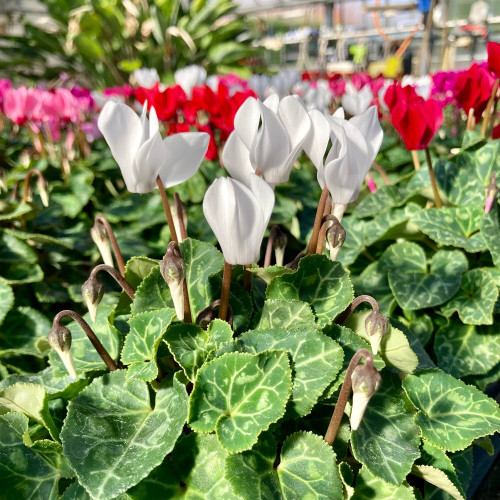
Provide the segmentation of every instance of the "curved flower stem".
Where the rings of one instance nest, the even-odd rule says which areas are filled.
[[[390,180],[382,166],[376,162],[373,162],[373,167],[381,177],[386,185],[391,185],[391,184]]]
[[[495,83],[496,87],[493,93],[492,91],[493,101],[490,109],[488,104],[487,111],[489,107],[490,113],[488,117],[490,131],[489,134],[490,140],[493,132],[494,124],[497,115],[498,93],[498,87],[500,84],[500,79],[497,79]],[[485,132],[483,135],[487,133],[485,128]]]
[[[430,178],[433,192],[434,195],[435,205],[438,208],[442,208],[442,203],[438,190],[436,180],[434,173],[431,159],[429,149],[427,148],[426,147],[425,151],[427,163],[428,165]]]
[[[174,194],[174,202],[177,214],[179,228],[180,230],[181,239],[184,240],[188,237],[186,229],[184,222],[182,202],[177,192],[175,193]]]
[[[364,302],[368,302],[371,306],[373,311],[379,313],[380,311],[378,303],[372,296],[366,295],[360,295],[353,300],[349,305],[338,317],[335,321],[336,324],[342,325],[346,322],[349,317],[360,304]]]
[[[485,137],[487,128],[489,123],[491,114],[494,109],[493,104],[496,100],[496,96],[500,80],[497,78],[494,84],[491,95],[489,99],[486,107],[484,116],[481,127],[480,133]]]
[[[223,279],[222,283],[221,300],[219,307],[219,319],[226,321],[229,301],[229,296],[231,280],[231,275],[232,265],[225,262],[224,264]]]
[[[316,253],[320,255],[323,254],[326,232],[328,228],[328,224],[327,220],[330,220],[324,217],[328,217],[332,208],[332,204],[331,197],[328,197],[325,206],[322,220],[321,224],[321,228],[319,232],[318,241],[316,249]]]
[[[75,312],[71,310],[63,310],[56,315],[54,319],[54,324],[60,324],[60,320],[64,317],[70,317],[78,323],[85,333],[100,356],[110,371],[115,371],[118,367],[114,360],[112,359],[107,351],[85,320],[81,316]]]
[[[320,229],[322,219],[329,192],[327,187],[325,183],[318,205],[314,223],[313,230],[309,243],[307,251],[307,254],[312,254],[316,253],[316,251]]]
[[[270,266],[271,264],[272,252],[274,244],[274,242],[277,236],[279,230],[278,226],[274,225],[271,228],[266,248],[266,250],[263,267],[265,268]]]
[[[125,269],[124,260],[116,238],[113,230],[109,222],[104,215],[98,213],[95,217],[95,223],[100,223],[105,229],[112,246],[118,268],[122,277],[125,278]]]
[[[351,377],[354,370],[359,363],[359,362],[364,356],[366,364],[373,363],[373,358],[371,352],[366,349],[360,349],[353,356],[348,366],[343,384],[329,425],[324,437],[324,441],[329,445],[333,445],[335,439],[344,413],[345,407],[351,391],[352,382]]]
[[[475,118],[474,114],[475,112],[474,108],[470,108],[469,111],[467,121],[466,129],[467,131],[471,131],[474,130],[476,124],[475,122]]]
[[[127,281],[117,272],[115,268],[105,264],[100,264],[93,268],[90,274],[90,278],[97,278],[97,274],[100,272],[106,272],[114,278],[116,282],[120,285],[130,298],[133,301],[135,296],[135,291]]]
[[[158,176],[156,181],[159,189],[167,220],[167,221],[171,235],[171,240],[178,243],[178,240],[173,219],[170,207],[164,185],[159,176]]]

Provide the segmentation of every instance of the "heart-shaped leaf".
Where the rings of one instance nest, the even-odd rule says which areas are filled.
[[[336,465],[335,454],[331,446],[327,445],[320,436],[307,432],[299,432],[289,436],[285,441],[279,455],[279,464],[274,466],[277,454],[275,441],[267,434],[252,450],[236,455],[231,456],[227,459],[226,472],[236,494],[244,500],[275,498],[286,500],[301,498],[311,498],[322,500],[342,498],[342,485]]]
[[[441,327],[436,333],[434,344],[434,350],[437,357],[439,367],[455,377],[460,378],[469,375],[484,375],[499,363],[500,337],[496,328],[483,326],[465,325],[455,320],[451,320],[448,325]]]
[[[423,436],[433,445],[444,450],[457,451],[464,449],[475,439],[491,434],[500,430],[500,410],[497,403],[472,386],[468,386],[461,381],[439,370],[426,370],[406,377],[403,381],[403,387],[414,406],[419,410],[414,420],[420,428]]]
[[[367,468],[363,466],[360,471],[357,477],[355,490],[350,500],[415,500],[416,498],[414,493],[411,487],[405,484],[398,486],[387,482],[378,476],[370,472]]]
[[[489,325],[493,324],[493,312],[495,304],[498,298],[498,289],[491,276],[488,272],[480,269],[473,269],[463,274],[462,281],[460,288],[456,295],[447,303],[441,308],[444,315],[450,317],[456,310],[460,318],[463,323],[473,325]]]
[[[251,448],[257,440],[260,433],[268,428],[270,424],[282,417],[291,392],[292,385],[291,372],[287,354],[283,351],[269,351],[254,356],[246,353],[231,353],[225,354],[204,365],[198,372],[189,404],[189,426],[197,432],[216,432],[221,445],[231,453],[240,452]]]
[[[0,326],[2,323],[7,313],[12,307],[14,303],[14,295],[11,287],[5,284],[0,282]]]
[[[354,457],[375,475],[392,484],[400,485],[409,473],[414,462],[420,455],[420,432],[413,419],[414,411],[410,403],[405,396],[397,377],[384,370],[382,386],[372,397],[369,402],[359,428],[351,433],[351,441]]]
[[[77,475],[79,481],[94,498],[112,498],[136,484],[156,467],[173,448],[181,432],[187,417],[187,394],[184,386],[174,378],[165,379],[158,390],[154,408],[152,408],[147,383],[137,379],[127,380],[127,371],[118,370],[96,379],[73,400],[68,404],[68,412],[61,434],[64,452]]]
[[[308,327],[315,324],[315,318],[310,306],[307,303],[296,300],[267,300],[264,304],[259,321],[255,329],[261,330],[283,328],[283,329],[292,328],[297,328],[301,326]]]
[[[482,206],[475,205],[471,206],[455,207],[431,208],[426,210],[422,210],[413,216],[412,221],[419,229],[441,245],[446,245],[464,248],[469,252],[478,252],[485,249],[485,245],[482,235],[479,231],[484,209]]]
[[[467,270],[467,261],[463,253],[457,250],[439,250],[433,255],[429,271],[427,266],[426,257],[423,249],[415,243],[409,242],[402,242],[391,245],[383,254],[383,264],[389,271],[388,275],[390,287],[401,308],[411,310],[421,309],[442,304],[451,298],[459,289],[463,273]]]
[[[4,231],[0,231],[0,245],[2,248],[0,259],[1,270],[0,275],[0,282],[8,284],[23,284],[37,282],[42,280],[44,276],[42,269],[37,263],[38,259],[35,251],[25,242]]]
[[[335,341],[311,327],[307,328],[303,326],[298,328],[259,330],[244,333],[237,339],[238,347],[243,346],[247,352],[262,352],[268,350],[285,350],[290,356],[293,375],[293,382],[292,395],[286,416],[290,418],[295,418],[304,416],[311,412],[313,406],[326,388],[335,378],[342,368],[343,350]]]
[[[267,299],[288,300],[298,300],[309,303],[315,313],[318,324],[325,325],[333,319],[349,305],[353,298],[353,290],[347,273],[340,263],[329,260],[326,256],[318,255],[309,255],[300,260],[298,269],[295,273],[275,278],[269,285],[266,292]]]
[[[486,246],[491,254],[495,266],[500,266],[500,226],[498,204],[494,203],[492,210],[488,214],[484,214],[481,223],[481,233]]]

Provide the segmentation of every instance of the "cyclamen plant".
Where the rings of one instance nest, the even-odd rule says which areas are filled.
[[[190,238],[171,242],[163,261],[134,256],[127,263],[122,276],[106,266],[97,266],[81,291],[91,312],[82,318],[69,310],[57,314],[49,336],[50,366],[42,375],[10,377],[0,385],[0,405],[7,410],[0,418],[0,463],[6,496],[38,494],[42,498],[142,499],[147,498],[341,498],[408,499],[436,495],[435,487],[454,498],[465,499],[473,444],[489,445],[487,436],[500,429],[500,410],[494,400],[456,377],[488,374],[495,366],[495,337],[482,334],[483,325],[491,324],[499,290],[489,282],[497,268],[489,265],[467,271],[468,261],[462,250],[438,249],[428,271],[425,252],[418,243],[399,241],[383,250],[367,238],[381,238],[410,222],[419,228],[412,234],[424,242],[458,247],[471,252],[484,248],[498,262],[498,226],[496,204],[484,215],[485,184],[499,168],[493,150],[499,141],[486,143],[468,134],[459,157],[435,164],[437,186],[446,197],[447,207],[425,209],[414,203],[398,208],[408,199],[424,200],[431,181],[422,167],[407,184],[389,185],[358,202],[355,213],[344,216],[347,204],[356,202],[365,174],[382,144],[376,113],[369,109],[364,120],[315,115],[329,124],[324,148],[305,149],[318,141],[313,124],[302,146],[314,161],[323,193],[307,250],[288,265],[259,267],[261,242],[276,198],[257,162],[244,183],[230,178],[216,180],[205,195],[204,210],[223,251],[208,243]],[[142,148],[164,147],[154,124],[129,113],[136,133],[130,133],[127,150],[109,144],[121,169],[134,174],[134,185],[153,189],[158,176],[168,175],[168,163],[147,170],[147,177],[140,179],[142,162],[135,161]],[[426,309],[437,305],[450,323],[441,325],[435,339],[440,369],[423,349]],[[256,102],[260,111],[290,143],[276,165],[289,167],[289,158],[296,155],[294,140],[276,112]],[[125,290],[115,304],[102,303],[104,292],[95,275],[102,270],[110,271]],[[351,263],[368,248],[384,256],[361,272],[349,274],[342,263]],[[481,347],[482,357],[465,366],[453,364],[457,350]],[[106,236],[113,242],[109,224],[99,217],[95,234],[110,262]],[[336,251],[339,263],[322,253],[325,238]],[[388,318],[399,306],[408,324]],[[255,150],[249,158],[265,160],[264,151]],[[64,326],[60,319],[68,314],[77,321]],[[182,207],[176,211],[180,226],[185,226]],[[470,221],[470,231],[457,223],[465,218]],[[223,279],[226,263],[236,266]],[[181,299],[189,304],[191,322],[186,314]],[[369,310],[353,311],[367,301]],[[257,127],[252,133],[258,138],[265,134]],[[164,202],[166,190],[157,183]],[[328,140],[333,144],[324,161]],[[284,246],[275,229],[273,238]]]

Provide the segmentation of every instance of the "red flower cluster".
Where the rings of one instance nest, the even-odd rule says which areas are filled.
[[[391,120],[393,125],[402,137],[406,147],[409,150],[417,150],[427,148],[431,140],[443,122],[443,114],[441,106],[433,99],[425,100],[416,93],[415,89],[411,86],[402,87],[400,83],[396,83],[387,88],[384,99],[391,113]]]
[[[190,100],[183,89],[178,85],[161,90],[158,84],[151,88],[137,87],[133,92],[134,96],[141,105],[148,101],[148,107],[154,106],[160,120],[166,122],[168,134],[188,131],[193,127],[200,131],[208,133],[211,138],[206,156],[207,160],[216,160],[218,156],[218,148],[224,143],[234,127],[234,116],[241,105],[249,97],[257,97],[253,90],[238,91],[231,95],[228,88],[220,82],[216,91],[206,85],[194,87],[192,91],[192,96]]]
[[[487,69],[475,63],[474,62],[467,71],[461,72],[456,79],[455,89],[456,93],[455,95],[456,99],[467,115],[472,108],[477,122],[479,121],[485,109],[491,94],[495,79]]]
[[[488,67],[491,72],[495,74],[497,78],[500,78],[500,43],[488,42],[487,45],[488,63]]]

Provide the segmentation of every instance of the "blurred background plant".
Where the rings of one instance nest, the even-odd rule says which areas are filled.
[[[244,77],[250,69],[238,63],[243,59],[256,56],[259,50],[251,45],[251,36],[245,18],[233,14],[237,5],[230,0],[195,0],[191,2],[174,0],[44,0],[51,21],[43,24],[25,16],[21,20],[26,34],[19,36],[4,35],[0,38],[2,42],[2,59],[0,63],[0,71],[30,78],[41,76],[46,80],[58,78],[61,73],[77,77],[80,83],[95,87],[111,86],[128,82],[130,73],[139,68],[156,68],[160,75],[170,73],[189,64],[200,64],[210,73],[240,72]]]

